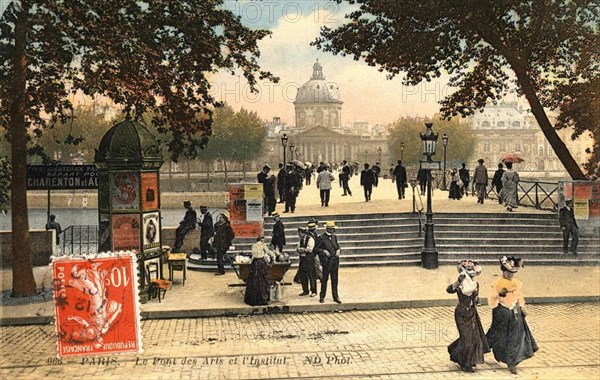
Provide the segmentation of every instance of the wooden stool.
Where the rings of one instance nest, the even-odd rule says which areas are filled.
[[[169,280],[173,283],[173,271],[183,271],[183,286],[185,286],[186,274],[187,267],[186,263],[187,259],[187,253],[170,253],[167,259],[169,271]]]

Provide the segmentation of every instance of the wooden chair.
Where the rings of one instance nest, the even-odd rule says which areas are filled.
[[[171,288],[171,282],[167,280],[159,279],[161,278],[151,279],[151,273],[156,273],[158,278],[158,263],[151,263],[146,266],[146,277],[148,285],[148,291],[149,299],[152,299],[158,297],[159,303],[161,302],[161,292],[162,294],[162,298],[164,298],[167,290]]]

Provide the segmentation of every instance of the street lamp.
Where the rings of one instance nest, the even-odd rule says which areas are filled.
[[[281,141],[283,149],[283,165],[284,172],[286,172],[287,174],[286,168],[287,170],[286,155],[286,150],[288,142],[288,138],[285,132],[281,138]],[[280,203],[282,203],[285,197],[285,192],[282,193],[284,194],[280,194]],[[285,179],[286,175],[283,175],[282,182],[282,188],[285,189]]]
[[[400,144],[401,155],[401,159],[403,162],[403,153],[405,148],[405,144],[403,143]]]
[[[301,155],[301,154],[298,148],[295,148],[295,156],[297,160],[300,159]]]
[[[295,146],[293,142],[291,143],[290,144],[290,148],[289,146],[290,152],[290,159],[293,160],[294,160],[294,150]]]
[[[421,267],[428,269],[434,269],[438,267],[438,253],[435,246],[431,191],[432,182],[431,175],[431,170],[435,169],[439,170],[440,162],[432,160],[432,156],[435,155],[438,136],[432,130],[432,123],[425,123],[426,127],[425,133],[420,135],[423,145],[423,154],[427,156],[427,161],[420,161],[420,167],[427,170],[427,204],[424,245],[421,254]]]
[[[377,151],[378,153],[378,162],[381,163],[381,160],[382,148],[380,147],[379,146]]]
[[[444,148],[444,152],[443,169],[443,187],[445,191],[447,189],[446,178],[446,150],[448,142],[448,136],[445,132],[442,137],[442,140]]]

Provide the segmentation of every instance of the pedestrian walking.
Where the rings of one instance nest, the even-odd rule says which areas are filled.
[[[224,213],[221,213],[218,217],[215,226],[215,235],[212,242],[211,242],[217,254],[217,263],[218,271],[214,275],[225,275],[224,266],[224,257],[232,243],[235,236],[233,229],[231,227],[228,216]]]
[[[458,304],[455,309],[454,313],[455,321],[460,337],[448,346],[448,351],[450,355],[450,360],[458,364],[464,372],[475,372],[474,367],[478,364],[484,364],[484,354],[491,351],[476,308],[479,303],[479,284],[473,279],[480,274],[482,269],[477,263],[470,260],[461,260],[457,267],[459,275],[457,280],[446,288],[448,293],[456,293],[458,297]]]
[[[524,360],[532,357],[538,348],[525,319],[527,314],[525,308],[525,301],[522,289],[522,282],[513,276],[523,264],[520,258],[502,256],[500,260],[500,265],[502,272],[502,277],[498,278],[491,283],[491,290],[488,299],[488,305],[493,308],[491,326],[487,333],[487,338],[496,360],[507,364],[509,371],[513,374],[517,374],[516,366]]]
[[[277,187],[279,195],[279,203],[284,203],[285,195],[285,182],[286,172],[283,163],[279,163],[279,171],[277,177]]]
[[[486,196],[486,188],[488,181],[488,175],[487,168],[483,165],[485,161],[482,159],[478,160],[479,165],[475,169],[473,180],[475,184],[476,191],[478,198],[478,203],[483,204]]]
[[[297,250],[300,259],[299,266],[299,276],[303,291],[298,296],[305,296],[310,294],[310,298],[316,296],[317,288],[314,255],[314,249],[316,241],[314,233],[308,233],[307,229],[298,228],[299,240]]]
[[[211,214],[208,210],[207,206],[203,205],[200,208],[200,212],[201,214],[199,219],[200,231],[200,255],[203,260],[207,259],[208,253],[212,257],[214,257],[214,252],[209,242],[214,235],[214,230],[213,219]]]
[[[460,187],[461,191],[461,195],[468,196],[468,188],[470,181],[470,175],[469,171],[466,167],[466,163],[462,163],[462,167],[458,171],[459,176],[461,183],[462,181],[462,186]]]
[[[269,249],[264,242],[264,236],[259,236],[256,242],[252,247],[252,261],[250,265],[249,275],[246,281],[246,287],[244,299],[245,303],[252,306],[267,305],[270,299],[270,284],[268,274],[269,270],[267,261],[265,259],[269,254]]]
[[[502,200],[500,195],[503,186],[502,183],[502,177],[504,172],[503,165],[502,163],[498,163],[498,168],[495,172],[492,181],[491,186],[494,186],[497,194],[498,196],[498,201],[501,205],[502,204]]]
[[[271,169],[269,165],[264,165],[261,172],[257,173],[257,181],[263,185],[263,215],[270,215],[275,210],[276,204],[275,190],[276,182],[276,178],[272,175],[268,175]]]
[[[305,169],[305,183],[306,185],[310,185],[311,183],[313,171],[313,169],[312,164]]]
[[[348,195],[352,196],[352,193],[349,187],[349,181],[351,177],[353,172],[353,168],[348,163],[346,160],[343,160],[343,164],[341,174],[341,181],[344,193],[341,195],[345,196]]]
[[[369,164],[365,162],[364,166],[364,170],[361,171],[360,182],[361,186],[363,186],[364,192],[365,202],[371,201],[372,190],[375,178],[373,171],[369,168]]]
[[[459,176],[456,168],[453,168],[451,172],[450,173],[450,177],[449,198],[452,199],[459,200],[462,198],[461,191],[461,180]]]
[[[513,209],[518,207],[518,196],[517,192],[518,188],[518,184],[520,180],[518,173],[512,169],[512,162],[506,162],[506,171],[503,173],[501,181],[502,181],[502,186],[501,196],[503,203],[506,207],[508,211],[513,211]]]
[[[332,295],[335,302],[341,304],[342,302],[339,297],[338,290],[338,282],[339,260],[341,250],[336,237],[335,234],[336,225],[334,221],[327,221],[325,227],[327,231],[318,237],[315,245],[314,252],[319,255],[320,262],[323,269],[323,276],[321,282],[320,298],[318,302],[323,303],[326,295],[328,279],[331,278]]]
[[[378,182],[381,171],[380,163],[378,162],[376,162],[376,164],[372,166],[372,170],[374,178],[374,187],[376,187],[378,186]]]
[[[290,212],[294,213],[296,205],[296,200],[299,194],[300,186],[300,181],[298,176],[294,169],[293,164],[288,164],[287,169],[285,180],[285,208],[284,213]]]
[[[187,200],[182,203],[186,211],[184,218],[180,223],[175,232],[175,241],[174,248],[173,252],[180,252],[183,245],[184,238],[188,233],[196,228],[197,219],[197,215],[195,210],[191,207],[191,201]]]
[[[559,210],[559,219],[560,227],[562,231],[563,235],[563,250],[565,254],[569,252],[569,239],[571,239],[571,244],[570,251],[575,255],[577,254],[578,238],[578,226],[574,215],[573,204],[573,200],[567,200],[564,207]]]
[[[395,180],[398,194],[398,199],[405,199],[405,189],[407,186],[407,176],[405,167],[402,165],[402,161],[398,160],[393,172],[394,180]]]
[[[316,183],[317,187],[320,191],[321,207],[329,207],[330,195],[332,183],[335,179],[332,173],[331,173],[331,167],[327,167],[318,174]]]
[[[46,225],[45,227],[47,231],[51,230],[55,230],[56,242],[57,245],[60,244],[60,234],[62,233],[62,229],[60,224],[56,221],[56,216],[54,215],[50,215],[49,220]]]
[[[277,252],[282,253],[284,245],[286,244],[285,229],[284,225],[280,218],[279,212],[274,212],[272,215],[274,219],[275,223],[273,227],[271,241],[270,243],[274,248]]]
[[[417,179],[419,183],[420,189],[420,195],[424,196],[426,192],[427,181],[428,179],[428,172],[426,169],[420,168],[418,171],[417,175]]]

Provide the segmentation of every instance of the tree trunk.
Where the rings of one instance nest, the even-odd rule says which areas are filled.
[[[524,94],[530,105],[532,112],[547,140],[557,156],[573,180],[585,180],[586,178],[582,170],[574,159],[563,141],[559,137],[549,120],[542,105],[541,104],[524,68],[517,64],[512,64],[513,71],[514,70]]]
[[[13,83],[13,101],[11,107],[9,123],[11,142],[12,182],[11,186],[12,230],[12,275],[13,297],[23,297],[35,295],[38,290],[34,279],[29,247],[29,230],[26,183],[27,175],[27,126],[25,122],[26,96],[26,78],[27,60],[25,52],[28,8],[23,0],[15,26],[15,54],[13,61],[14,78]]]

